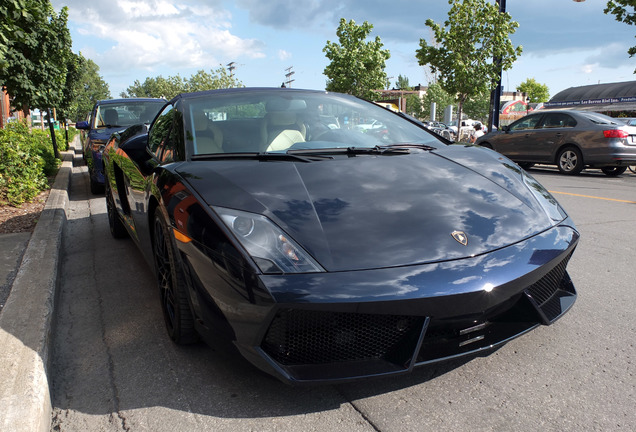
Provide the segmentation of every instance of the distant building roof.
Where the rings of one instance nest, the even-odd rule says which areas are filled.
[[[571,87],[558,93],[549,100],[544,106],[546,108],[572,108],[581,110],[602,111],[631,111],[636,110],[636,81],[629,81],[625,82],[600,84],[575,87]]]

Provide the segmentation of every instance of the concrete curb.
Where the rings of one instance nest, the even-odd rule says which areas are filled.
[[[5,306],[0,317],[0,430],[10,432],[49,432],[51,424],[51,404],[47,374],[49,368],[52,328],[60,263],[59,253],[67,220],[66,214],[69,203],[68,193],[72,172],[74,151],[72,142],[70,151],[62,153],[62,163],[40,218],[28,244]]]

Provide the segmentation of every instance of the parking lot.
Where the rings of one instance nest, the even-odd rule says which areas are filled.
[[[529,172],[553,193],[576,222],[582,237],[568,269],[580,296],[572,310],[552,326],[538,328],[484,357],[420,368],[410,375],[331,386],[291,387],[263,374],[230,350],[201,344],[185,347],[174,345],[166,335],[153,274],[131,240],[114,240],[109,233],[104,196],[90,196],[86,166],[74,167],[68,223],[63,248],[60,295],[57,311],[50,389],[53,407],[52,431],[517,431],[636,431],[634,358],[636,255],[636,174],[629,173],[612,179],[593,169],[578,176],[564,176],[549,168],[534,169]]]

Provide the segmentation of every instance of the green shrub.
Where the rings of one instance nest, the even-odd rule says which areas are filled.
[[[0,129],[0,204],[10,204],[16,206],[31,200],[48,187],[47,176],[54,175],[60,163],[54,156],[50,136],[41,130],[30,131],[25,122],[9,123],[5,129]]]
[[[64,151],[68,150],[68,146],[66,142],[66,130],[62,127],[58,130],[56,130],[56,141],[59,151]],[[68,132],[68,143],[72,142],[75,136],[78,133],[76,128],[69,127]]]

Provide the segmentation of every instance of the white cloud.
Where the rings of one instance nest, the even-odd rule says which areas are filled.
[[[231,14],[217,5],[195,0],[182,0],[175,2],[160,0],[144,0],[84,1],[72,0],[64,3],[69,6],[70,19],[77,25],[80,34],[101,40],[100,46],[107,46],[100,51],[91,46],[102,72],[130,69],[142,69],[147,70],[205,68],[215,67],[227,59],[264,57],[264,43],[256,39],[242,38],[231,32]],[[78,46],[79,50],[85,53],[88,47]]]
[[[281,60],[286,60],[291,58],[292,56],[292,54],[285,50],[281,49],[278,52],[278,58]]]

